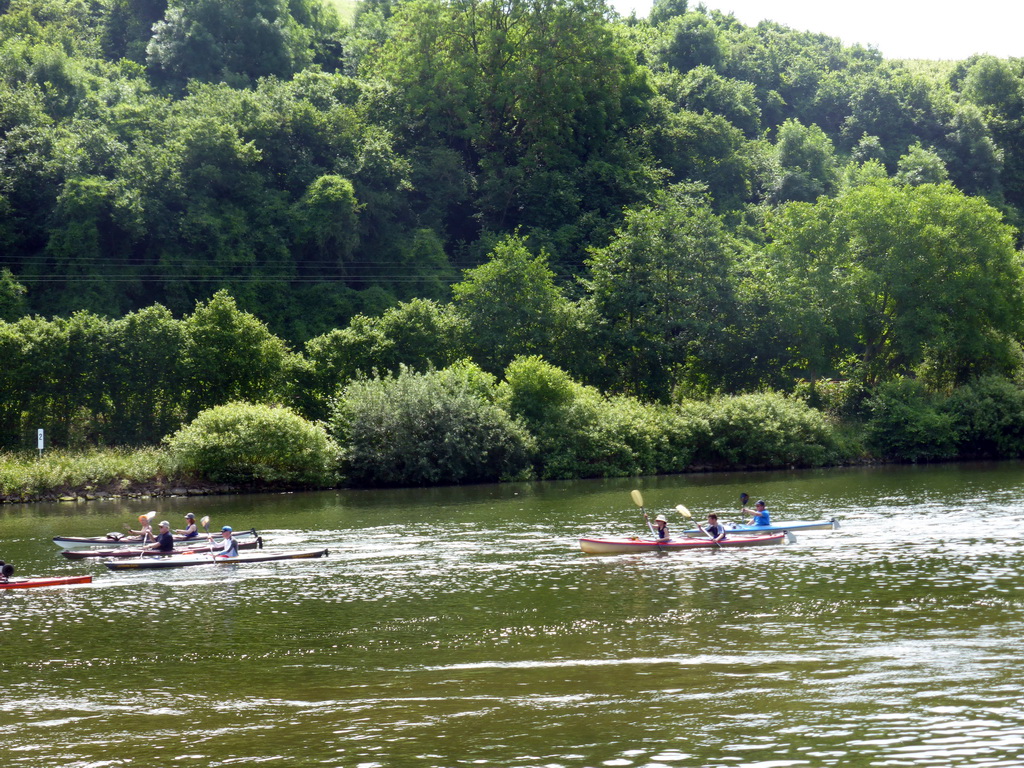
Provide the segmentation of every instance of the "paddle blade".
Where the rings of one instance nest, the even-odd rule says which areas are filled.
[[[145,517],[149,520],[151,520],[156,516],[157,512],[155,510],[147,513],[146,513]]]
[[[204,516],[201,520],[200,522],[204,529],[204,530],[208,529],[209,522],[210,520],[209,516]]]
[[[639,507],[644,508],[644,501],[640,491],[636,489],[631,491],[631,497],[634,503]]]
[[[745,506],[748,502],[749,498],[748,494],[744,492],[740,494],[740,498],[741,506]]]
[[[785,531],[786,542],[789,544],[795,544],[797,540],[795,536],[790,531]]]
[[[832,524],[833,530],[837,530],[841,528],[839,521],[834,518],[831,520]]]
[[[690,511],[684,506],[680,504],[675,507],[676,511],[684,517],[690,519],[688,518],[692,518]]]

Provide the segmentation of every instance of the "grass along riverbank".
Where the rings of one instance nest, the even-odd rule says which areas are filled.
[[[167,450],[155,448],[108,448],[82,451],[50,450],[43,453],[42,457],[32,453],[0,453],[0,502],[52,501],[64,498],[99,498],[112,496],[165,495],[172,488],[189,488],[189,482],[179,477],[175,460]]]

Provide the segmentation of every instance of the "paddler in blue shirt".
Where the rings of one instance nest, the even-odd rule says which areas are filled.
[[[161,521],[159,524],[159,532],[156,537],[156,543],[146,548],[162,553],[171,553],[174,549],[174,540],[170,530],[170,525],[168,521]]]
[[[753,526],[767,526],[771,525],[770,520],[770,514],[766,507],[766,502],[763,500],[758,500],[752,513],[752,518],[747,524]]]
[[[659,541],[668,541],[670,538],[667,528],[667,519],[664,514],[659,514],[655,519],[655,527],[654,532]]]
[[[185,515],[186,523],[186,529],[176,529],[174,534],[180,534],[184,539],[189,539],[198,537],[198,529],[193,512],[190,512]]]

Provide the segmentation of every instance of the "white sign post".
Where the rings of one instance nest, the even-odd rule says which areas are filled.
[[[44,429],[40,428],[37,431],[37,448],[39,452],[39,458],[41,458],[44,447]]]

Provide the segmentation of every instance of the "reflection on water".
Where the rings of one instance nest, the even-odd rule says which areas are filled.
[[[115,530],[147,505],[91,505],[83,518],[58,505],[0,511],[1,557],[18,563],[21,575],[92,572],[91,586],[1,593],[0,752],[8,765],[29,767],[193,765],[503,767],[652,766],[1021,766],[1024,762],[1024,683],[1018,669],[1024,627],[1020,500],[1024,478],[1016,464],[660,478],[642,484],[650,508],[731,513],[741,490],[769,498],[777,516],[808,519],[837,515],[841,531],[803,533],[795,545],[757,549],[594,557],[579,553],[578,535],[636,533],[643,521],[628,497],[633,481],[155,501],[162,518],[191,512],[263,532],[268,548],[330,547],[328,559],[129,574],[60,558],[49,536]]]

